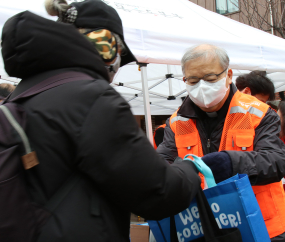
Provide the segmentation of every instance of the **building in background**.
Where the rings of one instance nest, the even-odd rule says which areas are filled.
[[[285,1],[283,0],[188,0],[206,9],[226,16],[232,19],[240,22],[257,28],[267,32],[271,33],[280,37],[285,38],[285,28],[284,30],[285,22],[285,15],[284,11]]]

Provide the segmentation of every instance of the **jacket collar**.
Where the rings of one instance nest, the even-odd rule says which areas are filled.
[[[201,117],[201,115],[199,114],[204,113],[205,115],[207,114],[203,111],[187,96],[180,107],[177,113],[179,117],[180,116],[196,119]],[[233,96],[237,91],[237,88],[234,83],[230,84],[230,93],[225,103],[222,108],[217,112],[219,113],[225,113],[225,109],[228,110],[228,108]]]

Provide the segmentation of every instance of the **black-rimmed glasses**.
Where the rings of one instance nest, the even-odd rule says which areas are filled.
[[[218,80],[218,77],[225,72],[228,68],[224,69],[221,73],[217,74],[207,74],[203,77],[201,78],[193,76],[187,77],[188,78],[183,77],[183,81],[187,83],[189,85],[193,85],[197,84],[202,78],[205,81],[212,82],[216,82],[214,81]]]

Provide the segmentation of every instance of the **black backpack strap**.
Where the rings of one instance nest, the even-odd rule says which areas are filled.
[[[212,211],[204,193],[201,188],[200,186],[198,192],[196,196],[197,205],[203,230],[205,239],[205,241],[210,241],[223,234],[221,229],[219,229],[218,225]]]
[[[86,74],[79,72],[66,72],[51,77],[41,82],[22,93],[10,100],[7,100],[10,102],[29,97],[40,93],[63,84],[75,81],[84,80],[92,80],[96,79]]]
[[[242,239],[241,234],[238,228],[234,228],[222,229],[219,228],[213,213],[210,206],[204,193],[200,187],[196,196],[197,205],[204,234],[204,241],[209,242],[242,242]],[[199,240],[198,238],[197,241]]]
[[[8,100],[6,99],[4,102],[8,101],[9,102],[17,101],[40,93],[63,84],[69,83],[75,81],[92,80],[96,79],[84,73],[78,72],[66,72],[51,77],[41,82],[22,93],[12,99]],[[51,199],[47,201],[44,207],[49,211],[52,212],[56,209],[76,185],[80,182],[81,178],[80,174],[73,174],[56,192],[51,198]]]
[[[178,240],[176,226],[175,222],[175,218],[176,217],[172,216],[170,218],[170,241],[173,242],[179,242]]]
[[[242,242],[241,234],[238,228],[221,229],[219,228],[213,213],[205,195],[200,186],[199,188],[196,197],[197,204],[201,222],[204,234],[204,237],[193,240],[193,242],[230,242],[228,241],[235,242]],[[176,242],[178,241],[176,228],[174,216],[170,217],[170,228],[171,242]]]
[[[92,80],[96,79],[84,73],[78,72],[66,72],[51,77],[41,82],[22,93],[10,100],[6,100],[10,98],[8,97],[5,101],[11,102],[26,98],[40,93],[63,84],[75,81]],[[78,174],[73,174],[56,192],[51,198],[51,199],[47,201],[44,207],[49,211],[52,212],[56,209],[71,191],[78,183],[81,179],[81,176]],[[32,174],[30,174],[30,179],[32,184],[37,184],[37,183]],[[43,198],[45,196],[42,196],[42,200]]]

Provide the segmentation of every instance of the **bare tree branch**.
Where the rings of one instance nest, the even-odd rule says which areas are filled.
[[[260,29],[268,32],[272,29],[279,37],[285,38],[285,0],[239,0],[239,6],[237,6],[236,1],[230,0],[234,5],[240,9],[240,20],[245,23],[249,25]]]

